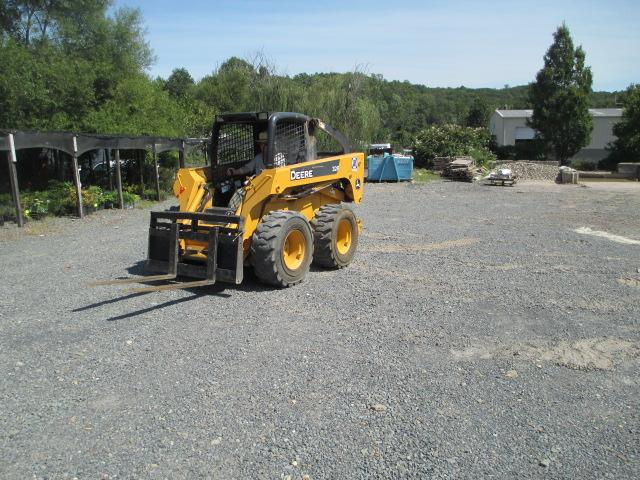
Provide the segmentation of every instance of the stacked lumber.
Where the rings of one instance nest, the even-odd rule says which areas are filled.
[[[456,181],[464,181],[471,182],[476,174],[475,161],[470,157],[458,157],[450,163],[443,171],[441,175],[446,178]]]
[[[468,160],[472,160],[472,157],[468,156],[459,156],[457,157],[435,157],[433,161],[433,170],[442,172],[448,167],[450,163],[454,161],[459,159]]]
[[[433,170],[442,172],[454,159],[454,157],[435,157],[433,161]]]

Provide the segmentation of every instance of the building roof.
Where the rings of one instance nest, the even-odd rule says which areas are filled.
[[[534,111],[530,109],[526,110],[502,110],[496,109],[495,113],[504,118],[528,118],[532,116],[533,112]]]
[[[589,109],[590,113],[595,117],[597,116],[602,117],[622,117],[623,108],[598,108],[596,109]]]
[[[502,110],[498,109],[494,112],[504,118],[530,118],[533,114],[533,110],[529,109],[521,110]],[[596,109],[589,109],[589,112],[595,117],[622,117],[622,108],[598,108]]]

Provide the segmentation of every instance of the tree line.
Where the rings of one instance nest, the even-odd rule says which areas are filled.
[[[527,86],[505,87],[500,89],[432,88],[403,81],[390,81],[356,66],[351,72],[283,75],[265,55],[259,53],[248,59],[230,58],[196,82],[185,68],[177,68],[166,78],[151,78],[147,72],[155,58],[146,39],[140,10],[121,8],[109,14],[110,0],[37,0],[25,1],[7,0],[0,5],[0,61],[3,71],[0,81],[0,128],[63,130],[140,135],[185,136],[208,136],[215,113],[234,111],[298,111],[322,118],[344,132],[354,144],[362,146],[373,141],[390,141],[398,146],[410,146],[419,131],[430,125],[452,124],[485,127],[494,108],[531,108]],[[612,106],[616,93],[596,92],[589,97],[589,106]]]

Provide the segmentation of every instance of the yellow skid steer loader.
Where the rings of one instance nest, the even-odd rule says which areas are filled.
[[[211,165],[199,168],[183,168],[178,171],[173,189],[180,206],[164,212],[151,212],[146,269],[159,275],[96,283],[105,284],[168,280],[183,276],[200,280],[135,289],[140,292],[196,287],[221,282],[242,283],[244,266],[252,266],[256,275],[262,282],[279,287],[287,287],[303,281],[312,261],[324,268],[343,268],[351,262],[356,251],[361,224],[348,204],[361,202],[364,185],[364,154],[352,152],[348,141],[342,134],[320,120],[299,113],[279,112],[253,112],[218,115],[214,124],[210,151]]]

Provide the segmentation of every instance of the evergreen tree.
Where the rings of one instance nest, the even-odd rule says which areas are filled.
[[[617,137],[610,146],[610,154],[607,160],[610,165],[625,161],[628,162],[640,162],[640,85],[635,85],[631,84],[628,88],[623,98],[623,113],[622,120],[613,126],[613,132]]]
[[[554,34],[554,41],[544,57],[544,67],[537,73],[535,82],[530,85],[529,98],[533,108],[533,115],[529,123],[531,127],[538,131],[540,136],[562,165],[588,143],[593,126],[592,118],[588,110],[591,95],[592,77],[590,67],[585,66],[585,54],[582,47],[575,48],[568,29],[564,23]]]

